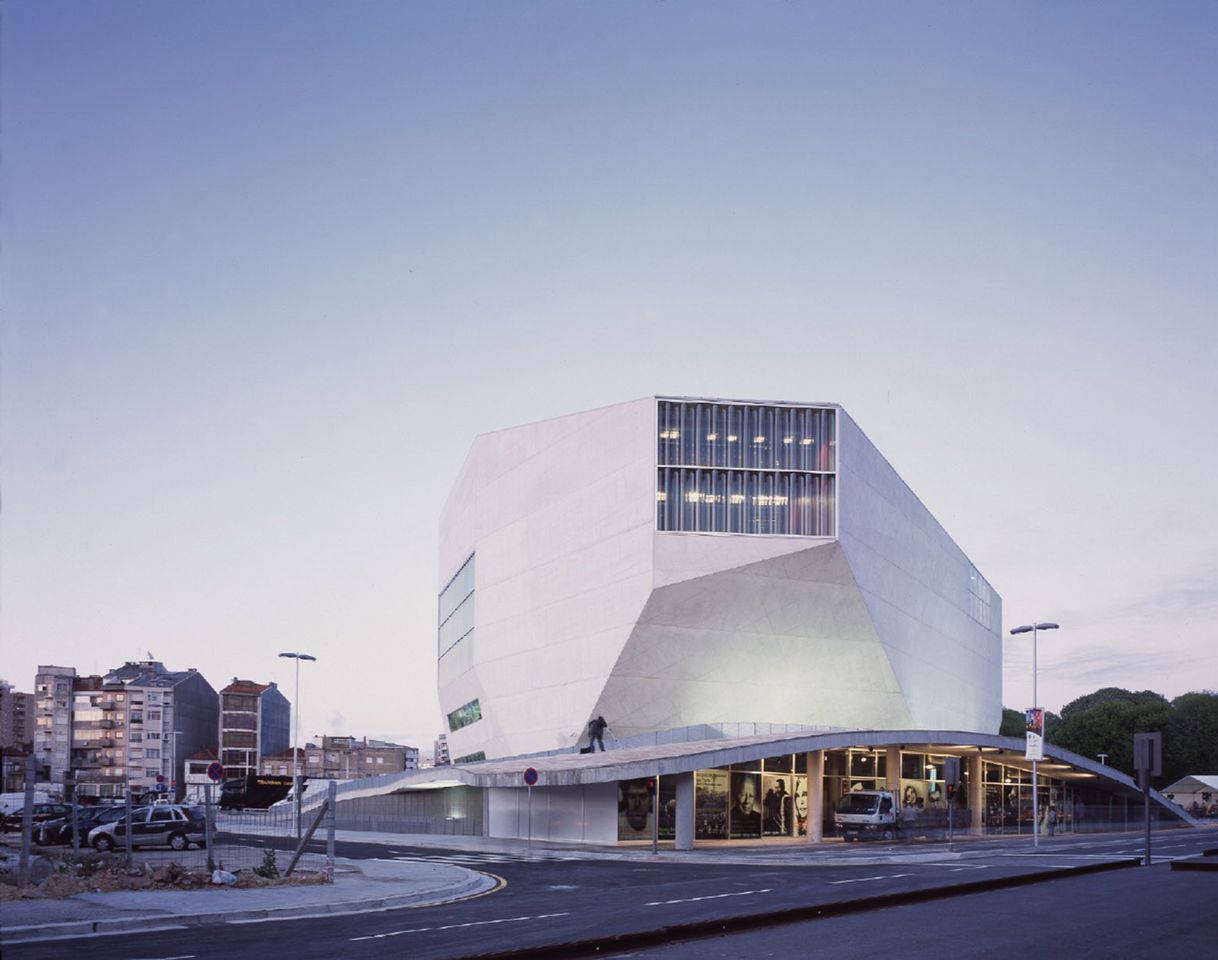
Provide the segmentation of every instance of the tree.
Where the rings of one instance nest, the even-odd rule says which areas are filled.
[[[1163,730],[1164,750],[1163,785],[1169,784],[1188,775],[1206,775],[1218,772],[1218,694],[1211,692],[1193,692],[1175,698],[1171,703],[1170,714]]]

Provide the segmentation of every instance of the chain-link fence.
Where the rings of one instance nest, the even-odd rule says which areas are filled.
[[[18,883],[29,878],[28,864],[39,855],[55,860],[103,855],[131,869],[174,865],[190,872],[223,870],[236,875],[246,871],[266,878],[310,874],[333,878],[334,863],[335,806],[331,790],[323,802],[306,811],[298,811],[291,802],[277,804],[265,810],[222,811],[210,790],[203,803],[138,803],[128,796],[124,802],[87,806],[70,803],[37,803],[31,797],[23,811],[4,825],[11,829],[5,844],[19,851]]]

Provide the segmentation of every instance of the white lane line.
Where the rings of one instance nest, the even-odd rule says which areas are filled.
[[[152,958],[152,960],[193,960],[197,955],[179,955],[179,956],[160,958]]]
[[[453,930],[508,923],[548,919],[569,916],[566,912],[528,916],[524,916],[483,921],[477,921],[433,927],[417,928],[393,931],[372,935],[350,938],[350,942],[380,939],[394,936],[427,932]]]
[[[744,891],[677,899],[662,901],[649,902],[644,905],[648,906],[669,905],[675,904],[699,902],[734,897],[762,894],[772,892],[772,887],[763,889]]]
[[[846,884],[851,883],[876,881],[890,879],[905,878],[913,876],[912,874],[898,874],[896,875],[890,875],[847,879],[836,881],[830,881],[830,885]]]
[[[968,865],[955,867],[947,872],[959,872],[967,870],[981,870],[989,868],[988,864],[983,865]]]

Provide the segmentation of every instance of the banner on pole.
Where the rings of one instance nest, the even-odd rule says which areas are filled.
[[[1042,708],[1035,707],[1025,710],[1026,743],[1025,752],[1025,759],[1039,761],[1044,759],[1043,749],[1044,735],[1044,712]]]

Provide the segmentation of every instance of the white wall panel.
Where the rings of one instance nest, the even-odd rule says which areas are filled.
[[[498,838],[525,839],[531,835],[533,840],[579,842],[594,844],[617,844],[617,785],[612,783],[564,787],[556,786],[533,790],[531,813],[527,789],[488,788],[489,836]]]
[[[969,576],[973,565],[851,419],[843,412],[839,418],[840,526],[842,547],[910,708],[915,726],[996,733],[1001,717],[1001,599],[993,593],[994,628],[988,629],[969,616]]]

